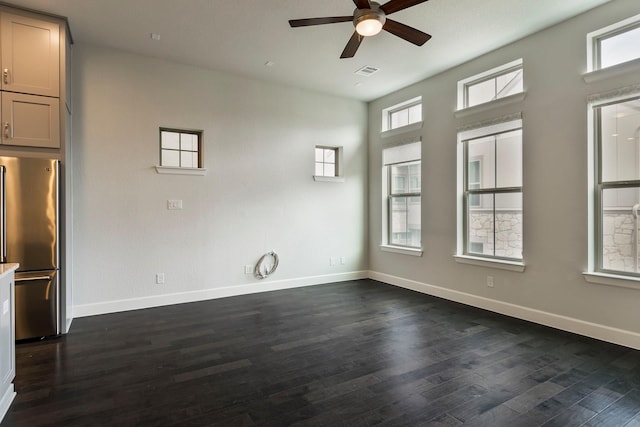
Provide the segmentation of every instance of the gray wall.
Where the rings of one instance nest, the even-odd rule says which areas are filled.
[[[74,288],[75,316],[87,315],[345,278],[367,267],[367,179],[366,107],[364,103],[129,54],[88,45],[76,45],[74,53]],[[159,126],[204,130],[204,166],[209,170],[206,176],[158,175],[153,167],[159,163],[159,130]],[[345,183],[313,182],[315,144],[344,146]],[[254,264],[262,254],[273,249],[280,255],[280,265],[273,277],[261,282],[244,273],[244,265]],[[167,199],[183,199],[184,210],[167,211]],[[166,273],[165,285],[154,284],[157,272]],[[345,264],[330,265],[330,257],[344,257]]]
[[[582,274],[587,268],[588,253],[587,178],[587,96],[638,83],[638,72],[587,85],[582,77],[586,70],[586,34],[639,13],[640,6],[636,0],[617,0],[568,21],[370,103],[369,112],[370,153],[369,220],[369,262],[373,277],[423,291],[525,317],[561,326],[565,320],[586,328],[603,326],[611,333],[620,328],[638,337],[640,332],[640,286],[636,289],[598,285],[586,282]],[[456,263],[453,256],[456,250],[456,137],[459,127],[522,111],[523,123],[524,257],[526,269],[523,273]],[[423,129],[412,132],[422,136],[422,192],[423,257],[416,257],[381,251],[381,150],[385,140],[380,137],[381,110],[394,104],[421,95],[423,99]],[[523,57],[526,98],[520,103],[460,118],[455,117],[457,81]],[[494,276],[495,288],[486,287],[487,276]]]

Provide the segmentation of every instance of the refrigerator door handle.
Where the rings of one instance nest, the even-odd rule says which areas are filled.
[[[46,280],[51,281],[54,277],[50,275],[44,275],[42,276],[26,277],[14,278],[15,282],[38,281],[41,280]]]
[[[5,182],[6,168],[4,165],[0,165],[0,263],[7,263],[7,258],[6,254],[7,250],[6,221],[6,199]]]

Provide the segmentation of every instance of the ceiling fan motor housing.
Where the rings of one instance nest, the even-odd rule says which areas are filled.
[[[368,36],[377,34],[382,28],[386,21],[386,13],[380,8],[380,4],[374,2],[370,2],[370,8],[362,9],[354,9],[353,24],[361,35]],[[367,28],[365,21],[373,21],[370,23],[376,23],[374,32],[368,34],[366,29],[362,32],[363,25]]]

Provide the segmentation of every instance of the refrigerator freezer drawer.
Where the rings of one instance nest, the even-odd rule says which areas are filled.
[[[58,296],[58,283],[56,271],[48,272],[16,275],[15,284],[15,303],[16,309],[15,328],[16,340],[45,337],[59,334],[57,306]]]

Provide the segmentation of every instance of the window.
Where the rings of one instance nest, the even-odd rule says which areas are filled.
[[[511,261],[522,261],[523,238],[522,233],[523,218],[522,205],[523,198],[522,185],[522,138],[521,119],[487,127],[482,127],[460,133],[461,154],[459,166],[462,170],[462,198],[459,202],[462,206],[461,212],[462,216],[462,246],[457,250],[461,255]]]
[[[386,178],[385,189],[386,211],[386,232],[383,239],[387,245],[411,248],[421,248],[421,142],[414,142],[407,144],[391,147],[383,150],[383,174]]]
[[[382,115],[382,132],[399,128],[423,121],[422,120],[422,97],[417,97],[407,101],[393,106],[383,110]]]
[[[515,94],[522,93],[524,89],[523,82],[523,64],[522,59],[520,59],[458,82],[458,109],[462,109],[497,100]]]
[[[164,167],[183,168],[202,168],[202,163],[201,149],[202,131],[179,130],[173,129],[160,128],[160,166]]]
[[[337,176],[338,168],[338,163],[337,148],[325,147],[316,146],[315,151],[315,176],[328,177],[333,177]]]
[[[640,15],[636,16],[591,33],[587,35],[589,58],[589,71],[602,69],[640,58],[640,28]]]
[[[640,253],[639,249],[640,209],[640,94],[635,94],[629,98],[615,101],[606,101],[598,105],[591,106],[595,147],[595,222],[595,270],[601,272],[640,277]]]

